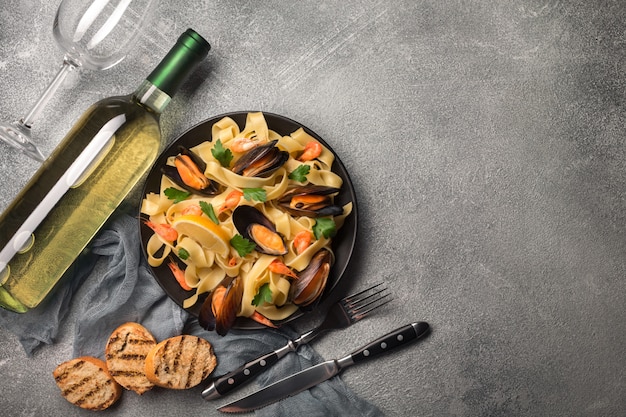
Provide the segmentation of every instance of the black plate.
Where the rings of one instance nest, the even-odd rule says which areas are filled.
[[[347,171],[338,157],[327,143],[315,133],[301,124],[282,116],[263,112],[269,128],[282,135],[287,135],[301,127],[309,134],[329,149],[335,154],[335,160],[331,170],[343,179],[342,189],[335,199],[336,203],[343,205],[350,202],[354,203],[352,213],[346,218],[343,226],[338,232],[332,243],[335,259],[325,290],[320,300],[323,301],[337,285],[345,272],[351,258],[356,240],[357,226],[357,209],[355,192]],[[249,112],[243,111],[224,114],[208,119],[189,129],[178,138],[159,156],[147,177],[142,196],[151,192],[159,193],[162,174],[160,170],[170,156],[178,155],[178,146],[191,148],[203,142],[211,140],[211,131],[213,124],[225,117],[230,117],[243,129],[245,125],[246,117]],[[149,267],[156,280],[167,294],[182,308],[182,302],[194,292],[183,290],[173,278],[169,268],[165,263],[158,267]],[[146,250],[146,244],[153,232],[139,220],[139,227],[144,257],[147,257]],[[248,318],[238,318],[233,328],[248,329],[263,327],[257,323]],[[192,315],[196,316],[205,297],[200,297],[198,302],[186,310]],[[290,317],[282,321],[282,323],[291,321],[301,316],[305,312],[299,309]]]

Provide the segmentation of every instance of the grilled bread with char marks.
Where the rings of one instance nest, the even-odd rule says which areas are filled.
[[[53,372],[53,375],[58,386],[61,390],[63,397],[71,403],[85,409],[92,410],[102,410],[108,408],[120,398],[122,391],[121,387],[108,372],[105,362],[99,359],[87,356],[83,356],[65,362],[57,366]]]
[[[120,385],[127,389],[135,392],[140,395],[151,389],[154,385],[146,378],[145,371],[145,359],[149,351],[156,345],[156,341],[152,334],[144,327],[138,323],[130,322],[122,325],[115,329],[109,338],[105,350],[106,364],[111,375]]]
[[[148,379],[154,384],[161,387],[173,389],[186,389],[196,386],[212,372],[216,365],[216,358],[213,352],[212,345],[204,339],[190,335],[182,335],[167,339],[159,343],[148,353],[145,363],[145,372]]]

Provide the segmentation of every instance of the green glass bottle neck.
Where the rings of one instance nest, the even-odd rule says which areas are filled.
[[[175,44],[146,79],[170,96],[173,96],[180,86],[187,78],[195,68],[207,55],[210,49],[209,43],[196,32],[192,29],[189,29],[180,36]]]
[[[196,67],[207,55],[210,49],[210,45],[205,39],[192,29],[188,29],[180,36],[175,44],[161,61],[134,93],[139,102],[149,107],[158,113],[162,112],[178,89]]]

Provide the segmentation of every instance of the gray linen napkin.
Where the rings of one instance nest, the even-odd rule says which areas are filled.
[[[38,307],[22,314],[13,312],[0,308],[0,326],[6,329],[17,337],[27,356],[31,357],[36,349],[45,344],[50,344],[54,343],[59,331],[61,321],[65,319],[70,309],[70,302],[86,276],[90,274],[96,263],[97,257],[88,249],[79,258],[61,280],[57,286]]]
[[[260,355],[280,347],[297,334],[288,325],[278,330],[240,331],[234,330],[224,337],[202,329],[195,318],[191,318],[166,295],[152,276],[141,253],[141,246],[135,218],[123,213],[111,220],[92,242],[88,250],[77,262],[54,294],[37,308],[23,315],[0,310],[0,324],[16,335],[29,356],[41,345],[53,343],[71,303],[77,303],[77,316],[75,325],[74,356],[89,355],[102,358],[108,337],[117,326],[128,321],[139,322],[151,331],[158,341],[184,332],[200,336],[210,341],[218,358],[218,365],[213,375],[223,374]],[[256,411],[255,415],[262,417],[276,417],[302,415],[309,417],[320,416],[383,416],[379,409],[354,394],[338,376],[303,393]],[[296,353],[290,353],[270,369],[256,378],[256,382],[264,386],[282,377],[315,364],[323,360],[310,346],[301,346]],[[78,288],[85,280],[90,287],[82,297],[75,297]]]
[[[103,358],[104,347],[113,330],[125,322],[139,322],[149,329],[158,341],[181,333],[188,314],[168,297],[153,278],[143,257],[136,219],[126,214],[115,219],[108,229],[103,230],[93,242],[91,249],[94,254],[104,256],[108,258],[106,271],[101,278],[94,280],[91,287],[80,302],[78,317],[75,327],[74,356],[89,355]]]

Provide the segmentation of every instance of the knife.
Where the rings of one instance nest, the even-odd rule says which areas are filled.
[[[246,412],[261,408],[306,390],[338,374],[344,369],[350,366],[409,343],[422,337],[429,333],[430,327],[427,322],[414,322],[393,331],[366,345],[341,359],[329,360],[301,371],[278,381],[248,396],[220,407],[219,411],[230,413]]]

